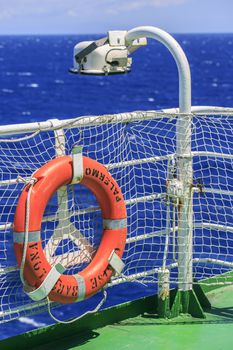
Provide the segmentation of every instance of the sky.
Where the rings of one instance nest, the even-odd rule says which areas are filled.
[[[213,32],[233,32],[233,0],[7,0],[6,0],[0,0],[0,34],[74,34],[97,33],[104,33],[110,30],[127,30],[140,25],[153,25],[159,27],[172,33]]]

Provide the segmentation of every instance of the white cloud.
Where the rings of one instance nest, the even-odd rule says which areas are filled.
[[[78,12],[72,9],[68,10],[67,10],[66,14],[71,17],[78,17]]]
[[[106,13],[113,14],[118,14],[123,12],[136,10],[144,8],[152,7],[159,8],[170,6],[176,6],[181,5],[189,1],[187,0],[133,0],[129,0],[126,2],[121,3],[123,4],[117,3],[115,2],[112,7],[107,7],[106,9]]]
[[[189,0],[146,0],[144,1],[134,1],[132,2],[144,3],[145,7],[147,4],[148,6],[161,7],[165,7],[171,5],[180,5],[187,2]]]
[[[46,1],[44,0],[37,1],[31,0],[19,0],[21,1],[13,0],[6,1],[4,0],[0,0],[0,19],[8,19],[21,16],[40,15],[47,13],[50,11],[50,6],[49,9],[46,5]],[[56,1],[52,0],[49,0],[49,2],[56,4]]]
[[[58,14],[66,16],[75,17],[85,14],[92,14],[94,15],[99,13],[118,14],[124,12],[136,10],[141,8],[152,7],[164,7],[169,6],[180,5],[190,0],[114,0],[40,0],[0,0],[0,19],[8,19],[16,17],[35,15],[50,15],[52,16]]]

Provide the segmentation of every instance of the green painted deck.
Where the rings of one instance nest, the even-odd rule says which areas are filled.
[[[108,309],[92,316],[87,317],[69,325],[62,325],[60,324],[48,327],[0,342],[0,349],[4,350],[27,349],[42,350],[51,349],[62,350],[66,349],[99,350],[115,349],[122,350],[152,349],[163,350],[200,350],[204,349],[219,350],[233,349],[233,286],[229,286],[218,289],[212,291],[207,294],[212,306],[212,310],[206,314],[206,320],[192,318],[188,316],[180,316],[171,320],[160,320],[155,314],[151,313],[155,307],[155,297],[146,298],[139,301],[121,305],[112,309]],[[127,315],[133,316],[127,319]]]

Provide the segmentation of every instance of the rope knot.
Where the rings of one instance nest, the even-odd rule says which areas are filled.
[[[33,185],[39,180],[36,178],[32,178],[34,177],[29,178],[25,178],[19,175],[17,177],[17,183],[24,183],[29,185]]]
[[[38,180],[39,179],[35,178],[31,177],[29,181],[27,183],[31,185],[31,186],[35,184]]]

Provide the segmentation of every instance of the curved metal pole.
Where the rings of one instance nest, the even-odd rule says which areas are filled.
[[[179,290],[183,292],[182,310],[184,313],[188,312],[189,298],[189,293],[184,293],[192,288],[192,275],[193,269],[192,265],[193,245],[193,196],[192,191],[193,175],[191,149],[191,125],[192,121],[191,110],[191,77],[189,63],[183,50],[174,38],[166,32],[158,28],[149,26],[139,27],[130,30],[126,35],[126,44],[131,44],[134,40],[145,37],[154,39],[166,46],[176,61],[179,75],[179,112],[184,114],[178,117],[176,127],[176,144],[177,166],[177,178],[182,185],[183,191],[182,195],[179,199],[178,224],[178,286]]]
[[[126,35],[126,42],[129,43],[137,39],[145,37],[154,39],[160,42],[166,46],[173,56],[176,62],[178,68],[179,76],[179,108],[181,113],[191,113],[191,77],[189,64],[185,54],[183,50],[175,39],[171,35],[164,31],[156,27],[150,26],[143,26],[141,27],[137,27],[129,31]]]

